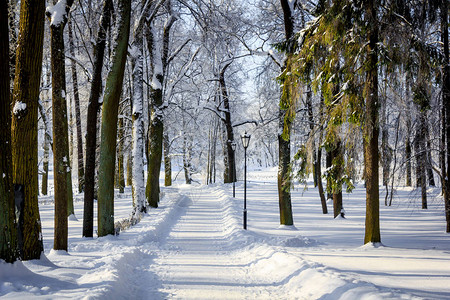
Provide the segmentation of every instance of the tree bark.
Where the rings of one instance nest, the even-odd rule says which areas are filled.
[[[231,120],[231,116],[229,100],[228,92],[226,86],[225,77],[225,73],[227,69],[231,64],[231,62],[221,68],[219,76],[219,84],[222,97],[225,118],[224,122],[225,130],[225,134],[226,138],[224,147],[226,151],[224,159],[225,163],[224,174],[224,183],[229,183],[233,182],[233,176],[235,169],[235,165],[232,147],[231,145],[234,140],[234,134],[232,125]]]
[[[366,81],[364,91],[364,97],[366,104],[365,112],[364,137],[366,141],[364,149],[366,192],[366,210],[365,233],[364,243],[381,243],[379,219],[379,177],[378,164],[379,160],[378,139],[379,132],[378,127],[378,72],[377,68],[378,54],[377,46],[378,40],[378,24],[376,14],[377,10],[373,1],[364,1],[364,7],[367,18],[367,36],[368,44],[366,50],[367,55],[365,67],[366,75]]]
[[[278,183],[279,208],[280,212],[280,225],[292,225],[294,224],[293,220],[290,189],[291,187],[291,180],[289,172],[290,157],[290,132],[287,137],[283,138],[280,132],[278,136],[279,148],[279,161],[277,181]],[[294,27],[290,5],[288,0],[280,0],[283,12],[285,33],[285,42],[290,44],[290,40],[293,36],[294,32]],[[286,111],[280,108],[279,113],[279,130],[282,131],[285,126],[284,122]],[[286,64],[292,54],[292,50],[288,45],[287,56],[282,72],[286,68]],[[290,124],[286,124],[286,126],[290,127]],[[291,129],[289,128],[288,133]]]
[[[15,190],[23,192],[23,215],[18,216],[20,228],[23,233],[23,243],[20,247],[22,260],[40,259],[43,248],[42,234],[38,204],[38,142],[37,137],[38,127],[38,104],[42,64],[45,11],[45,1],[39,0],[22,0],[21,4],[18,46],[17,48],[13,100],[14,108],[12,118],[12,147],[13,179]]]
[[[52,8],[47,8],[47,14],[50,20],[51,42],[51,59],[52,81],[52,105],[53,135],[54,139],[53,144],[54,186],[55,194],[55,216],[54,239],[54,249],[67,251],[68,239],[68,221],[67,216],[68,212],[69,190],[71,187],[70,168],[69,145],[68,136],[68,126],[66,96],[65,62],[64,43],[64,28],[67,21],[67,15],[73,2],[69,0],[66,4],[65,11],[60,22],[54,20],[51,12]],[[57,0],[52,3],[56,4]]]
[[[175,19],[172,15],[169,15],[163,34],[162,49],[158,49],[151,23],[148,25],[147,38],[148,48],[152,53],[152,65],[153,77],[151,87],[151,115],[148,133],[149,139],[148,151],[149,153],[148,170],[146,190],[146,196],[149,206],[156,208],[159,202],[160,192],[159,180],[162,158],[163,136],[164,129],[163,124],[163,87],[165,72],[167,65],[169,43],[170,31]],[[167,2],[169,13],[170,14],[171,3]]]
[[[146,212],[145,195],[144,162],[144,125],[143,110],[144,106],[143,71],[143,43],[142,28],[143,24],[140,24],[134,35],[134,40],[132,45],[133,49],[133,55],[131,56],[132,76],[133,85],[132,102],[132,166],[132,193],[135,212]]]
[[[0,165],[0,197],[0,259],[10,263],[14,262],[17,258],[18,254],[16,250],[15,206],[12,176],[11,137],[11,109],[10,105],[11,101],[10,94],[10,68],[8,59],[2,59],[0,62],[0,123],[4,127],[0,131]],[[4,58],[9,56],[8,8],[7,1],[0,1],[0,57]]]
[[[85,177],[84,209],[83,226],[83,237],[93,237],[94,202],[95,188],[96,144],[97,144],[97,125],[99,106],[99,100],[102,89],[102,72],[106,41],[106,37],[107,31],[110,25],[111,13],[113,6],[112,0],[105,0],[102,11],[99,30],[94,49],[94,70],[89,99],[87,115],[86,150]]]
[[[164,158],[165,178],[165,186],[171,186],[172,184],[172,175],[171,177],[172,169],[171,164],[170,149],[170,145],[169,136],[167,132],[164,132],[163,138]]]
[[[117,35],[113,43],[114,48],[111,66],[106,82],[102,112],[101,139],[100,150],[99,173],[98,202],[98,236],[105,236],[109,234],[114,234],[114,179],[116,156],[116,145],[119,101],[121,96],[128,45],[130,26],[131,0],[119,0],[118,6]]]
[[[450,181],[448,178],[448,174],[450,174],[450,126],[449,122],[450,110],[450,67],[449,52],[448,11],[448,1],[441,1],[441,37],[443,48],[443,55],[444,59],[443,64],[443,80],[442,84],[443,96],[443,105],[445,108],[446,122],[444,128],[446,134],[447,165],[445,185],[444,197],[445,205],[445,213],[447,226],[446,227],[446,232],[450,232]]]
[[[74,98],[75,118],[76,122],[77,144],[77,155],[78,177],[78,192],[80,193],[84,191],[84,167],[83,146],[82,133],[81,120],[80,103],[78,85],[78,81],[75,61],[71,59],[71,66]],[[75,59],[74,42],[73,43],[72,25],[70,19],[68,24],[69,42],[69,47],[70,55]]]
[[[340,140],[338,140],[335,145],[334,149],[331,151],[330,155],[333,162],[332,164],[334,169],[336,170],[336,176],[335,180],[340,180],[343,175],[343,162],[344,164],[342,144]],[[343,209],[342,192],[342,186],[339,186],[337,190],[333,190],[332,196],[333,200],[333,204],[334,218],[338,217],[340,215],[344,217]]]
[[[125,137],[124,121],[122,117],[120,117],[118,123],[118,140],[117,161],[117,176],[116,181],[119,191],[119,193],[124,193],[125,182],[124,169],[124,135]]]

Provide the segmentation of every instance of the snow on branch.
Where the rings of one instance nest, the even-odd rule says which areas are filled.
[[[209,105],[205,105],[204,107],[203,105],[203,109],[209,110],[216,114],[224,123],[226,121],[225,117],[214,107],[210,107]]]
[[[237,122],[233,124],[232,123],[232,127],[237,127],[247,124],[255,124],[253,125],[258,126],[258,122],[255,120],[242,120],[244,121]]]
[[[53,26],[60,26],[60,25],[65,23],[67,19],[67,15],[73,2],[73,0],[59,0],[56,4],[52,6],[48,6],[46,9],[46,14],[50,19],[50,25]]]

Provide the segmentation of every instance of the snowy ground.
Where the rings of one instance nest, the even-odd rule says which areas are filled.
[[[11,299],[41,298],[46,299],[74,298],[79,299],[450,299],[450,236],[446,234],[442,200],[437,189],[430,189],[429,210],[421,210],[417,195],[411,190],[399,190],[391,207],[381,206],[381,224],[383,247],[363,246],[365,205],[364,190],[360,185],[351,195],[344,195],[344,205],[347,218],[334,220],[330,214],[323,216],[316,188],[310,187],[305,192],[301,186],[293,193],[293,208],[296,228],[279,227],[275,169],[250,172],[248,188],[248,231],[242,230],[243,183],[236,184],[236,198],[232,197],[231,185],[189,186],[180,184],[170,188],[164,188],[160,208],[151,210],[140,223],[117,236],[91,239],[81,238],[82,216],[82,195],[77,195],[75,204],[77,220],[69,220],[69,253],[53,251],[53,205],[50,197],[40,197],[40,206],[45,248],[45,255],[40,261],[18,262],[11,266],[0,262],[0,298]],[[130,190],[123,194],[116,194],[115,215],[116,221],[127,217],[131,209]]]

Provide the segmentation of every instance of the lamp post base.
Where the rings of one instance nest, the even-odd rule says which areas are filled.
[[[245,208],[243,211],[243,229],[247,230],[247,211]]]

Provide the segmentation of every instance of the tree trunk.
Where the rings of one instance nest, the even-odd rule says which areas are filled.
[[[151,51],[153,76],[151,86],[151,114],[148,134],[149,138],[148,153],[149,151],[148,172],[146,190],[146,196],[149,206],[156,208],[158,207],[160,192],[159,180],[162,158],[163,134],[164,130],[163,125],[163,90],[164,76],[167,65],[170,30],[175,20],[174,16],[170,15],[164,28],[162,46],[161,51],[157,45],[152,25],[149,23],[147,34],[148,49]],[[170,2],[167,2],[169,14],[171,6]]]
[[[219,83],[223,104],[225,120],[224,119],[225,133],[226,138],[224,148],[226,149],[224,157],[225,165],[224,179],[224,183],[229,183],[233,182],[233,176],[235,169],[235,165],[232,147],[231,145],[234,140],[234,136],[233,129],[231,121],[231,115],[229,102],[229,98],[226,86],[225,77],[225,73],[227,69],[231,64],[231,62],[223,67],[220,72],[219,77]]]
[[[417,171],[417,184],[421,189],[422,205],[422,209],[427,209],[427,195],[426,191],[427,187],[426,180],[426,158],[425,135],[425,124],[426,120],[425,119],[424,112],[419,112],[419,125],[418,131],[416,136],[416,140],[417,146],[416,145]]]
[[[186,136],[184,136],[183,139],[183,166],[185,177],[185,183],[187,184],[191,184],[192,182],[191,172],[190,159],[190,152],[189,147]]]
[[[38,204],[38,142],[37,137],[38,127],[38,104],[42,64],[45,11],[45,1],[40,0],[30,1],[25,0],[21,2],[19,33],[16,61],[13,99],[12,132],[12,144],[13,180],[16,190],[23,195],[23,214],[15,217],[19,219],[20,230],[23,234],[23,244],[19,245],[22,260],[40,259],[43,248],[41,225]]]
[[[4,127],[0,131],[0,149],[3,149],[0,153],[0,174],[4,175],[0,177],[0,259],[10,263],[14,262],[17,258],[18,254],[16,249],[15,207],[12,174],[11,145],[11,112],[10,83],[9,62],[7,58],[0,60],[0,123]],[[0,57],[4,58],[9,56],[8,8],[7,1],[0,1]]]
[[[336,144],[334,149],[333,149],[330,154],[333,164],[332,162],[333,167],[336,171],[336,176],[335,180],[339,181],[343,175],[343,166],[344,162],[343,155],[343,151],[340,139]],[[333,189],[333,203],[334,219],[340,215],[344,217],[343,209],[342,192],[342,186],[340,185],[337,190]]]
[[[124,122],[123,117],[119,118],[118,129],[118,140],[117,161],[117,176],[116,181],[119,191],[119,193],[124,193],[125,182],[124,173],[124,130],[125,132],[124,126]]]
[[[324,196],[324,191],[322,181],[321,168],[322,150],[320,147],[317,152],[317,158],[315,171],[316,173],[316,177],[318,180],[318,187],[319,195],[321,200],[322,210],[323,214],[328,214],[328,212],[325,195]]]
[[[294,225],[292,212],[290,188],[291,188],[291,180],[289,172],[290,157],[290,124],[284,124],[284,122],[286,111],[280,108],[279,113],[279,128],[280,132],[283,131],[284,126],[288,126],[287,135],[284,139],[281,134],[278,135],[279,149],[279,161],[277,181],[278,183],[278,192],[280,216],[280,225]],[[283,12],[285,35],[285,41],[289,43],[294,33],[294,27],[291,9],[291,6],[288,0],[280,0]],[[288,49],[287,57],[282,71],[286,68],[287,61],[291,55],[291,49]]]
[[[311,88],[310,83],[308,83],[306,95],[306,107],[308,115],[309,129],[310,130],[308,135],[311,140],[312,145],[311,147],[313,152],[312,155],[312,167],[313,167],[312,171],[313,175],[314,187],[318,187],[318,181],[321,179],[317,177],[318,173],[316,172],[317,164],[317,158],[314,133],[314,119],[312,103],[312,92]]]
[[[128,45],[130,26],[131,0],[119,0],[118,7],[117,34],[113,43],[114,48],[111,66],[106,82],[102,112],[101,139],[100,150],[98,200],[98,236],[105,236],[109,234],[114,234],[114,174],[116,158],[116,146],[118,115],[118,108],[122,90]]]
[[[51,39],[51,59],[52,81],[52,102],[53,138],[54,136],[53,147],[54,182],[55,200],[54,250],[67,250],[68,240],[68,221],[67,216],[71,185],[70,170],[69,144],[68,137],[68,126],[66,96],[65,62],[64,43],[64,28],[67,21],[67,15],[73,2],[69,0],[66,5],[62,18],[58,23],[52,14],[53,7],[46,10],[50,21]],[[52,3],[56,4],[56,0]]]
[[[99,30],[94,50],[94,70],[89,99],[87,115],[86,149],[85,178],[84,208],[83,227],[83,237],[93,237],[94,202],[95,188],[96,144],[97,144],[97,125],[99,105],[99,100],[102,88],[102,72],[106,41],[106,34],[110,24],[111,12],[113,8],[112,0],[105,0],[103,7]]]
[[[379,160],[378,141],[378,72],[377,68],[378,52],[377,48],[378,38],[378,24],[376,14],[377,10],[373,1],[365,1],[364,6],[367,17],[367,34],[368,44],[366,50],[367,56],[365,65],[366,77],[366,81],[364,91],[364,98],[366,103],[365,110],[364,139],[366,140],[364,150],[366,190],[366,210],[365,233],[364,243],[381,243],[379,219],[379,177],[378,164]]]
[[[444,61],[442,91],[443,89],[443,105],[445,108],[446,122],[443,130],[447,131],[446,132],[447,167],[446,175],[450,173],[450,127],[449,123],[450,109],[450,62],[449,58],[448,19],[448,1],[441,1],[441,37],[443,48],[443,53]],[[446,228],[446,232],[450,232],[450,181],[447,175],[445,183],[445,190],[444,194],[445,208],[446,221],[447,225]]]
[[[163,137],[164,158],[165,178],[165,186],[171,186],[172,184],[172,179],[171,175],[172,171],[171,165],[170,148],[170,144],[169,137],[167,132],[164,132]]]
[[[76,67],[75,61],[71,59],[71,66],[74,98],[75,118],[76,122],[77,144],[77,155],[78,177],[78,192],[80,193],[84,191],[84,167],[83,148],[82,133],[81,120],[80,103],[78,87],[78,83]],[[69,41],[69,45],[70,55],[75,59],[74,42],[73,43],[72,25],[70,19],[68,25]]]
[[[39,109],[44,125],[45,135],[44,133],[43,154],[43,172],[41,180],[41,191],[42,195],[47,195],[48,191],[48,182],[49,160],[49,153],[52,136],[50,134],[50,128],[47,116],[47,111],[45,103],[51,99],[51,95],[48,89],[45,93],[45,99],[43,103],[38,102]],[[50,82],[51,74],[50,70],[47,64],[47,82]]]
[[[132,192],[134,207],[135,211],[139,213],[146,212],[145,197],[144,160],[144,125],[143,110],[144,106],[143,81],[143,48],[142,29],[138,28],[138,31],[135,32],[134,40],[132,45],[134,54],[131,58],[133,90],[132,97]]]
[[[428,122],[426,122],[425,132],[426,144],[426,161],[427,179],[428,177],[429,186],[434,187],[435,187],[435,183],[432,166],[431,149],[431,142],[429,128]]]

